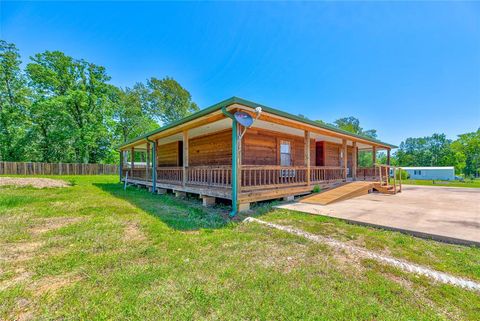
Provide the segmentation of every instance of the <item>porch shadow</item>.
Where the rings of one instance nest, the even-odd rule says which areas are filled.
[[[213,207],[203,207],[200,199],[193,197],[189,197],[185,199],[175,198],[172,194],[156,195],[151,194],[148,190],[134,187],[127,187],[126,191],[123,190],[123,184],[115,183],[94,183],[93,185],[117,198],[128,202],[134,206],[159,219],[173,229],[183,231],[189,231],[201,229],[219,229],[225,227],[233,222],[241,222],[247,215],[242,215],[238,216],[233,219],[229,218],[230,205],[226,204],[218,204]]]

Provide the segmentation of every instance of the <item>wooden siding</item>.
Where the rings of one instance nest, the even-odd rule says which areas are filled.
[[[231,141],[231,129],[190,139],[189,144],[189,166],[226,165],[230,165],[232,160],[231,149],[232,148]]]
[[[292,166],[300,166],[304,165],[304,137],[297,136],[266,130],[254,128],[247,129],[247,131],[242,140],[242,165],[280,165],[280,155],[279,146],[281,140],[286,140],[291,142],[292,150]],[[313,167],[315,164],[315,143],[314,139],[311,139],[311,157],[310,162]]]
[[[159,167],[165,167],[180,166],[179,159],[179,144],[180,142],[176,141],[178,142],[167,143],[169,144],[158,145],[157,152],[157,163]]]

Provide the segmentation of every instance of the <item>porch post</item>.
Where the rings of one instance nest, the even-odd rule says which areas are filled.
[[[376,161],[376,146],[372,146],[372,161],[373,165],[371,166],[375,167]]]
[[[304,134],[304,161],[306,168],[306,180],[307,186],[310,186],[310,179],[311,181],[310,172],[310,157],[311,159],[310,152],[310,133],[309,131],[305,131]]]
[[[123,150],[120,150],[119,159],[119,176],[120,182],[122,181],[123,167],[123,161],[124,163],[123,155],[124,157],[123,152],[124,154]],[[67,168],[68,170],[68,167]]]
[[[130,176],[133,177],[134,161],[134,147],[131,147],[131,169]]]
[[[353,180],[356,180],[357,176],[358,155],[357,154],[357,143],[354,141],[353,140],[352,147],[352,176]]]
[[[347,171],[348,167],[347,160],[348,162],[347,149],[347,141],[348,140],[344,139],[342,141],[343,160],[343,166],[344,172],[343,177],[344,175],[344,180],[348,179],[347,178]]]
[[[189,152],[189,145],[188,130],[184,130],[183,133],[183,184],[184,188],[187,182],[187,171],[189,160],[188,154]]]
[[[148,179],[149,175],[150,159],[151,154],[150,153],[150,145],[147,141],[146,161],[146,167],[145,178]]]
[[[155,194],[156,192],[157,172],[157,141],[156,139],[153,143],[152,141],[152,194]]]
[[[390,165],[390,149],[387,149],[387,157],[386,164],[389,165]]]

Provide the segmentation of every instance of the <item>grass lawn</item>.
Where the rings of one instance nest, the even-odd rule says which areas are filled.
[[[366,320],[476,320],[480,314],[480,294],[448,285],[432,284],[426,278],[414,276],[369,260],[361,260],[319,244],[253,223],[244,224],[239,220],[229,221],[225,206],[205,210],[198,199],[180,200],[168,195],[159,196],[130,187],[125,193],[116,176],[56,176],[74,183],[72,187],[45,189],[0,187],[0,319],[132,320],[187,319],[245,319],[268,320],[312,319],[329,320],[349,319]],[[480,280],[480,248],[456,246],[418,239],[397,233],[350,225],[338,220],[283,210],[274,210],[265,205],[256,209],[256,215],[261,219],[298,227],[313,233],[318,233],[474,280]]]
[[[444,186],[457,187],[476,188],[480,188],[480,179],[472,179],[474,180],[467,179],[464,181],[451,181],[429,180],[413,180],[409,179],[407,180],[402,180],[402,184],[416,185],[433,186]]]

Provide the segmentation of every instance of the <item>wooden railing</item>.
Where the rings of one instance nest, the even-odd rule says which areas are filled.
[[[281,166],[245,166],[241,166],[241,173],[240,175],[242,190],[260,189],[263,188],[287,186],[304,185],[306,182],[307,167],[299,166],[293,166],[289,167]]]
[[[380,185],[388,189],[390,188],[394,193],[401,192],[402,188],[402,183],[401,174],[403,168],[389,165],[378,164],[374,164],[379,174]]]
[[[261,166],[241,165],[239,176],[242,191],[282,187],[299,186],[305,186],[309,183],[307,175],[308,167],[304,166]],[[231,166],[225,165],[223,166],[191,166],[186,168],[186,177],[185,184],[190,185],[231,188]],[[325,167],[310,167],[310,184],[329,183],[337,181],[342,181],[344,178],[344,168],[340,167]],[[183,167],[159,167],[157,170],[157,182],[170,184],[181,185],[184,181],[184,171]],[[127,170],[129,174],[129,179],[133,179],[151,181],[151,171],[147,174],[146,168],[137,168],[132,169],[123,169],[124,178]]]
[[[181,184],[183,181],[183,167],[161,167],[157,168],[157,182],[160,182],[174,184]]]
[[[313,184],[323,182],[327,182],[338,181],[343,180],[344,176],[344,168],[340,167],[333,167],[321,166],[319,167],[311,167],[310,170],[310,182]]]
[[[378,180],[379,176],[379,170],[378,168],[374,166],[375,167],[363,167],[357,168],[356,175],[357,180]]]
[[[195,185],[200,185],[216,187],[231,187],[231,166],[225,165],[220,166],[199,166],[187,167],[187,179],[185,183]]]

